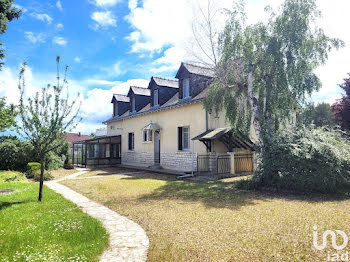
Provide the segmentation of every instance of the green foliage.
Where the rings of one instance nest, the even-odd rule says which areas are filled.
[[[27,182],[26,177],[23,173],[15,171],[0,171],[0,183],[9,182]]]
[[[34,160],[36,158],[33,154],[33,149],[32,145],[28,142],[22,142],[17,139],[7,139],[0,143],[0,170],[14,170],[25,171],[27,163]]]
[[[21,10],[19,10],[15,7],[13,7],[13,4],[14,0],[1,0],[0,3],[0,34],[4,34],[7,29],[7,24],[14,19],[18,19],[21,14]],[[4,59],[4,50],[0,50],[0,59]],[[4,63],[0,63],[0,69],[3,64]],[[2,44],[0,41],[0,46],[1,48]]]
[[[216,77],[204,104],[208,111],[222,109],[226,110],[226,117],[230,122],[235,132],[248,134],[250,122],[254,124],[255,133],[259,139],[259,145],[263,146],[264,142],[285,124],[295,110],[295,106],[305,100],[305,96],[320,88],[322,82],[313,71],[319,66],[325,63],[331,49],[343,46],[342,41],[328,37],[314,22],[320,15],[315,0],[285,0],[280,9],[274,13],[270,8],[265,9],[271,14],[267,23],[261,23],[253,25],[246,25],[243,5],[237,5],[237,8],[229,13],[230,17],[219,39],[220,47],[220,60],[216,68]]]
[[[46,159],[46,163],[45,165],[47,170],[56,170],[63,167],[66,159],[66,156],[64,155],[58,155],[53,152],[49,152],[47,155]]]
[[[30,162],[27,164],[27,168],[26,173],[27,178],[34,178],[35,175],[38,174],[40,175],[41,168],[41,164],[36,162]]]
[[[335,117],[332,111],[331,110],[331,106],[327,103],[321,103],[316,106],[312,103],[306,105],[306,107],[301,109],[299,113],[298,111],[297,118],[297,123],[300,125],[306,125],[313,124],[317,127],[328,126],[328,127],[332,127],[336,125]]]
[[[43,181],[48,181],[53,179],[53,178],[52,174],[48,171],[45,171],[43,177]],[[34,175],[34,180],[39,182],[40,180],[40,170],[39,172],[35,172]]]
[[[14,105],[11,105],[7,106],[5,97],[1,97],[3,98],[0,98],[0,132],[2,132],[11,127],[15,125],[15,118],[17,113]]]
[[[338,130],[334,130],[323,128],[314,128],[312,125],[307,127],[302,127],[297,130],[291,131],[285,131],[271,138],[266,146],[262,159],[262,163],[254,177],[254,180],[257,186],[278,189],[283,189],[299,191],[313,191],[327,193],[333,193],[350,189],[350,141],[344,137],[344,133]]]

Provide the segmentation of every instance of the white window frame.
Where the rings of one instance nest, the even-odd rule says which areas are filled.
[[[143,141],[144,143],[148,142],[152,142],[153,133],[152,131],[154,130],[143,130],[143,135],[142,133]]]
[[[129,132],[128,135],[128,151],[134,151],[135,149],[135,136],[133,132]],[[129,134],[133,134],[131,135],[132,139],[131,144],[131,149],[129,148],[130,140],[129,142],[130,136]]]
[[[183,80],[183,86],[182,90],[183,98],[187,98],[190,97],[190,79],[188,78],[184,79]],[[185,84],[186,82],[186,86]]]
[[[190,130],[189,126],[185,126],[187,127],[182,127],[182,150],[185,151],[189,151],[190,149]],[[187,147],[185,147],[185,133],[186,133],[188,137],[187,141],[188,143]],[[188,131],[185,131],[186,130]]]
[[[158,106],[159,104],[159,89],[154,89],[153,94],[153,106]]]

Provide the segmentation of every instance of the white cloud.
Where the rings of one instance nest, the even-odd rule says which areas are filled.
[[[39,13],[33,13],[30,15],[36,19],[43,21],[41,22],[46,22],[47,24],[51,24],[53,20],[53,18],[47,14],[43,13],[37,14]]]
[[[16,8],[21,10],[23,14],[24,13],[28,11],[25,7],[24,7],[20,5],[16,4],[12,4],[12,6]]]
[[[102,67],[101,70],[103,72],[103,76],[108,78],[113,77],[117,77],[125,74],[127,70],[123,69],[122,63],[121,61],[117,61],[117,62],[110,66],[106,67]]]
[[[92,78],[90,79],[83,79],[79,80],[75,79],[68,79],[69,85],[69,89],[68,90],[70,98],[74,99],[78,93],[82,94],[78,100],[82,102],[80,111],[80,115],[83,119],[76,129],[76,131],[88,134],[103,126],[102,122],[108,119],[112,114],[112,108],[111,101],[113,93],[123,94],[127,94],[130,86],[136,86],[147,87],[149,81],[142,79],[132,79],[125,82],[115,81],[111,81],[100,79]],[[14,69],[4,66],[0,72],[0,97],[6,97],[8,102],[17,104],[20,96],[18,89],[18,78],[19,68]],[[48,83],[55,83],[56,79],[56,74],[39,73],[33,70],[33,68],[28,67],[25,75],[26,83],[26,96],[32,96],[43,87],[46,87]],[[93,87],[95,87],[88,91],[87,90]]]
[[[97,27],[116,27],[117,25],[117,21],[115,17],[112,13],[111,11],[99,11],[97,12],[93,12],[91,16],[91,19],[95,21],[97,23]]]
[[[56,26],[56,27],[58,30],[62,30],[64,27],[65,26],[61,23],[58,23]]]
[[[101,7],[109,7],[113,6],[122,1],[123,0],[95,0],[94,3],[96,6]]]
[[[59,0],[56,2],[56,6],[62,13],[63,9],[62,4],[61,4],[60,0]]]
[[[75,58],[74,56],[74,60],[76,63],[80,63],[81,62],[81,58],[77,56]]]
[[[57,36],[53,38],[53,42],[56,44],[63,46],[65,46],[67,44],[67,40],[63,37],[62,37]]]
[[[143,56],[165,51],[164,54],[154,62],[151,71],[156,73],[175,70],[178,68],[180,61],[189,60],[196,60],[191,53],[191,46],[193,43],[193,34],[191,28],[195,19],[198,19],[198,13],[195,7],[206,5],[207,1],[193,0],[180,0],[176,1],[166,0],[144,0],[142,6],[137,6],[137,0],[128,0],[130,12],[125,19],[131,24],[133,31],[128,35],[127,39],[132,42],[131,48],[131,52],[136,52]],[[340,89],[336,86],[343,81],[343,79],[350,70],[348,60],[350,56],[350,36],[346,27],[348,16],[347,12],[350,8],[350,1],[346,0],[338,0],[335,5],[334,2],[327,0],[319,0],[317,3],[323,15],[319,21],[319,25],[324,28],[326,33],[332,37],[338,37],[346,42],[346,47],[338,51],[332,51],[326,64],[317,70],[320,76],[323,86],[319,93],[314,95],[315,99],[323,99],[331,102],[340,97]],[[267,15],[264,10],[265,6],[269,5],[273,8],[277,8],[284,0],[246,0],[246,9],[248,18],[247,23],[254,23],[267,20]],[[232,8],[232,0],[219,0],[211,1],[219,11],[223,8]],[[219,12],[216,22],[221,25],[225,17]]]
[[[36,33],[29,31],[28,31],[23,34],[25,34],[25,38],[31,42],[34,43],[44,43],[46,40],[46,35],[43,33]]]

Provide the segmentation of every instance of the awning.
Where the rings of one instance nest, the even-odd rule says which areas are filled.
[[[197,140],[201,141],[209,148],[208,142],[210,142],[213,140],[218,140],[222,142],[226,145],[229,150],[230,146],[234,147],[232,148],[239,148],[248,149],[254,151],[255,151],[255,147],[253,142],[248,139],[243,139],[239,136],[237,135],[233,136],[233,133],[231,128],[218,128],[214,129],[208,130],[193,138],[191,139],[193,140]]]
[[[158,124],[154,123],[151,122],[151,123],[145,126],[142,130],[160,130],[161,128]]]

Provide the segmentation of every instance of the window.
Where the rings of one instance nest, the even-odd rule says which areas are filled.
[[[190,136],[189,127],[178,127],[178,150],[189,150],[190,146]]]
[[[153,93],[154,93],[153,96],[153,106],[155,106],[159,105],[159,89],[155,89]]]
[[[114,109],[113,114],[114,116],[118,116],[118,105],[116,101],[114,104]]]
[[[183,98],[189,97],[190,95],[190,83],[189,79],[184,79],[183,82]]]
[[[131,111],[134,112],[136,111],[136,100],[134,96],[133,96],[131,100]]]
[[[153,134],[152,130],[143,130],[143,142],[152,142],[152,132]]]
[[[128,149],[131,151],[135,150],[134,149],[134,133],[128,133]]]

